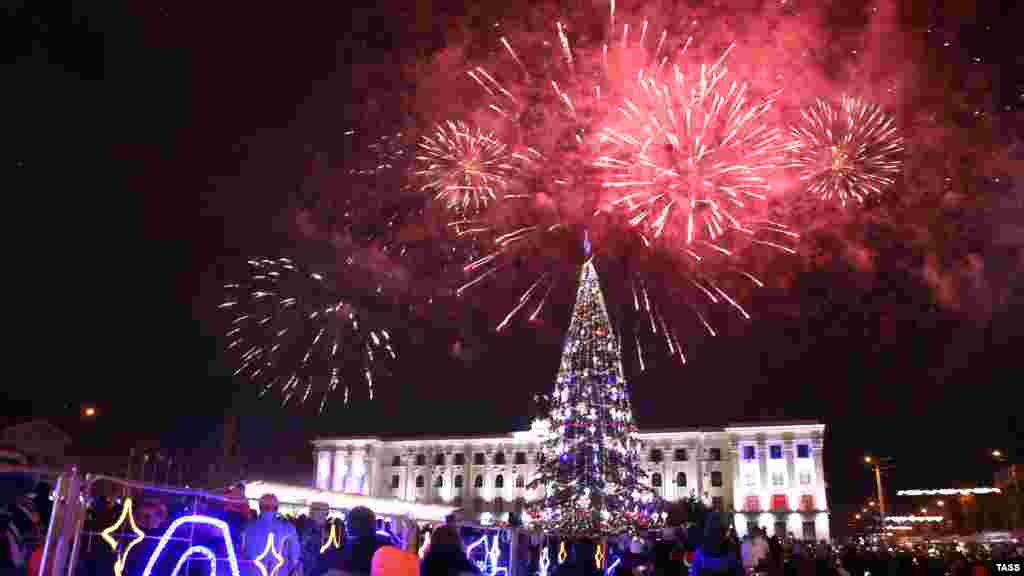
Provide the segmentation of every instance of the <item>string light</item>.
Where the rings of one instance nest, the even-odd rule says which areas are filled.
[[[262,576],[275,576],[280,568],[284,565],[285,561],[284,557],[277,551],[274,545],[274,533],[269,533],[266,545],[263,551],[258,557],[254,559],[254,563],[260,571]],[[267,567],[263,560],[269,556],[272,556],[276,562],[272,569],[268,572]]]
[[[931,489],[901,490],[896,493],[900,496],[921,496],[940,495],[947,496],[958,495],[962,496],[990,494],[994,493],[998,494],[1002,491],[998,488],[993,488],[985,487],[983,488],[951,489]]]
[[[199,553],[207,558],[210,562],[210,571],[208,576],[216,576],[216,558],[212,550],[204,546],[192,546],[183,553],[178,560],[170,576],[178,576],[179,572],[182,567],[192,554]]]
[[[942,522],[946,519],[942,516],[886,516],[884,521],[895,523],[907,523],[930,522]]]
[[[112,550],[117,556],[114,565],[114,572],[115,576],[122,576],[128,554],[133,547],[144,540],[145,534],[137,525],[133,515],[133,500],[129,497],[125,501],[122,511],[117,521],[112,525],[101,532],[101,537],[111,546]],[[136,537],[127,545],[122,553],[117,554],[118,542],[111,534],[116,533],[127,520],[131,529],[135,534]]]
[[[212,527],[220,531],[227,551],[227,558],[232,576],[241,576],[238,563],[238,558],[233,543],[229,527],[227,523],[221,520],[207,516],[197,515],[188,515],[174,520],[161,537],[150,558],[141,576],[151,576],[156,563],[167,546],[174,532],[181,526],[187,524],[198,524]]]

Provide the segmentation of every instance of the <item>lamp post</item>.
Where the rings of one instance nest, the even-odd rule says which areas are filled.
[[[864,462],[872,467],[874,472],[878,499],[879,512],[884,521],[886,513],[885,498],[881,473],[881,464],[879,460],[870,456],[864,456]]]

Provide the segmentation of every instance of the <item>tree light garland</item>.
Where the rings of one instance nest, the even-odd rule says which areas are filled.
[[[896,493],[900,496],[930,496],[935,495],[952,496],[957,495],[961,496],[989,494],[994,493],[998,494],[1002,491],[998,488],[991,488],[985,487],[983,488],[951,489],[927,489],[901,490]]]

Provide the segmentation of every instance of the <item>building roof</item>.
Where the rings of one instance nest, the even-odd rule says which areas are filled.
[[[362,444],[366,445],[434,442],[445,444],[521,441],[535,439],[538,432],[535,425],[528,431],[521,431],[504,434],[458,435],[422,435],[407,437],[351,436],[353,437],[338,436],[324,437],[313,440],[313,446],[331,446],[342,440],[348,444]],[[826,424],[811,420],[794,420],[792,421],[768,421],[744,423],[731,423],[723,427],[663,428],[638,431],[640,438],[651,437],[703,433],[707,434],[738,433],[743,434],[774,433],[797,430],[823,432]]]

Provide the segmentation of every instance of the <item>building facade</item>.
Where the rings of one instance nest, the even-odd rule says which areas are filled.
[[[715,509],[733,514],[736,528],[742,537],[750,526],[761,526],[770,535],[790,534],[805,540],[829,539],[829,520],[823,462],[824,424],[803,422],[762,425],[737,425],[711,429],[691,429],[639,432],[644,447],[643,461],[650,485],[668,502],[698,496]],[[541,430],[536,424],[531,431],[484,437],[395,439],[363,438],[325,438],[314,441],[315,489],[456,506],[470,514],[518,512],[539,493],[526,488],[536,471],[541,451]]]

